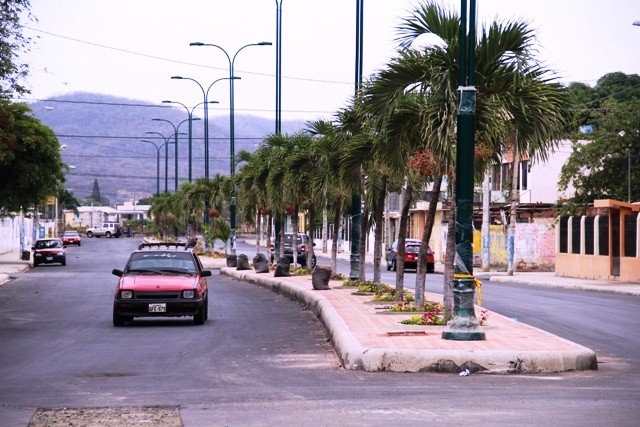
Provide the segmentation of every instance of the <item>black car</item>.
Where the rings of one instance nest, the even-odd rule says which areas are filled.
[[[304,233],[297,233],[297,262],[302,267],[308,267],[307,256],[308,254],[307,249],[309,246],[309,237]],[[284,256],[293,264],[293,252],[292,248],[293,244],[293,233],[285,233],[283,245],[284,247]],[[272,244],[270,248],[270,258],[272,264],[275,259],[275,246]],[[314,254],[311,260],[310,259],[309,268],[314,268],[316,264],[316,258]]]

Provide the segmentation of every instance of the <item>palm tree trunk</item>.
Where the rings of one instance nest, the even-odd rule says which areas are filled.
[[[369,210],[366,204],[361,210],[361,220],[360,222],[361,230],[359,238],[359,281],[366,281],[366,269],[365,271],[366,263],[366,251],[367,233],[369,229]]]
[[[260,210],[256,205],[256,256],[260,251],[260,245],[261,229],[261,225],[260,221],[261,217]]]
[[[307,266],[309,269],[312,264],[311,260],[313,259],[315,250],[314,247],[315,246],[314,239],[314,220],[316,212],[315,209],[315,204],[311,203],[308,209],[308,216],[307,221],[304,225],[305,232],[309,237],[309,243],[307,249]]]
[[[397,245],[396,266],[396,293],[395,297],[397,301],[404,301],[404,266],[405,244],[409,212],[412,201],[413,192],[413,188],[411,185],[407,184],[403,191],[403,196],[402,209],[400,219],[398,241]]]
[[[382,240],[384,228],[382,225],[384,223],[386,215],[384,210],[385,206],[387,189],[387,183],[388,177],[384,174],[381,178],[380,192],[378,198],[378,202],[375,211],[375,217],[374,244],[373,267],[373,282],[380,285],[381,279],[381,270],[382,248]]]
[[[520,163],[517,139],[517,131],[516,133],[516,139],[513,150],[512,179],[510,195],[511,202],[510,219],[507,236],[507,246],[508,244],[507,253],[508,257],[507,270],[507,275],[512,276],[515,269],[515,252],[514,248],[515,240],[515,231],[517,216],[516,211],[519,200],[519,193],[518,189],[519,177],[519,163]]]
[[[441,190],[440,190],[443,179],[443,174],[439,172],[434,181],[431,194],[431,198],[425,221],[425,222],[420,249],[420,253],[418,265],[418,270],[416,274],[415,295],[415,303],[416,307],[420,307],[424,305],[425,301],[425,288],[427,267],[426,262],[422,261],[427,258],[422,255],[427,253],[437,210],[437,205],[440,198]]]
[[[338,197],[334,205],[334,212],[333,227],[332,238],[331,261],[331,267],[333,272],[337,272],[337,250],[339,231],[340,224],[342,213],[342,197]]]
[[[455,188],[455,176],[449,175],[449,189],[451,196],[451,201],[448,222],[445,259],[444,278],[443,301],[445,307],[444,312],[444,319],[447,321],[451,319],[453,315],[453,293],[452,284],[455,272],[454,263],[456,252],[456,221]]]

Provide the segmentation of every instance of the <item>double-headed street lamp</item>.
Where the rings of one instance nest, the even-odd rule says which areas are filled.
[[[148,131],[144,134],[150,135],[152,134],[159,135],[165,142],[158,147],[157,145],[158,155],[158,169],[159,167],[159,151],[162,146],[166,147],[165,148],[165,185],[164,192],[167,193],[168,191],[168,148],[169,142],[168,138],[158,132]],[[159,171],[158,174],[159,177]],[[159,188],[158,191],[159,194]]]
[[[232,57],[220,45],[198,42],[192,42],[189,46],[207,46],[214,47],[222,51],[225,55],[228,61],[229,67],[230,95],[230,177],[232,181],[235,174],[235,146],[234,101],[234,68],[235,60],[239,52],[248,47],[253,46],[271,46],[272,42],[263,42],[247,44],[238,49]],[[236,227],[235,222],[235,186],[232,186],[232,191],[230,207],[230,243],[231,253],[235,254]]]
[[[182,103],[175,101],[167,100],[163,100],[162,103],[171,103],[181,105],[187,111],[189,124],[188,135],[188,181],[192,183],[192,121],[199,120],[201,118],[193,118],[193,112],[195,107],[190,110],[187,106]]]
[[[140,141],[147,143],[153,144],[156,149],[157,153],[157,183],[156,196],[160,194],[160,151],[163,146],[168,147],[167,141],[159,145],[154,142],[149,140],[141,139]],[[167,186],[166,172],[167,168],[167,156],[165,159],[165,193],[167,190],[166,188]],[[146,132],[149,133],[156,133],[154,132]],[[167,152],[168,155],[168,149]]]
[[[228,77],[218,79],[211,83],[206,92],[203,87],[198,81],[194,79],[189,77],[177,76],[172,76],[171,79],[182,80],[189,80],[195,82],[200,88],[203,94],[204,102],[203,100],[204,108],[204,133],[205,143],[204,147],[205,157],[205,179],[209,180],[209,137],[208,126],[209,122],[208,115],[208,104],[215,104],[219,101],[209,101],[209,92],[212,87],[216,82],[229,79]],[[235,77],[232,79],[240,79],[239,77]]]
[[[158,118],[153,118],[152,121],[160,121],[169,123],[173,127],[174,131],[175,151],[175,182],[174,187],[175,185],[174,191],[178,191],[178,135],[180,134],[185,135],[185,133],[179,133],[178,130],[181,125],[190,120],[188,119],[184,120],[180,122],[177,126],[170,121],[166,119]]]

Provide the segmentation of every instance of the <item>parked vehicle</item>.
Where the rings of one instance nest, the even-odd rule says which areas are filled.
[[[208,317],[208,289],[206,277],[211,276],[211,270],[204,270],[200,260],[187,243],[143,243],[130,256],[124,270],[113,269],[112,273],[119,278],[115,291],[113,310],[113,326],[121,326],[137,317],[153,317],[164,316],[172,317],[193,316],[194,324],[203,325]]]
[[[60,238],[47,238],[37,240],[32,248],[33,252],[33,266],[36,267],[41,264],[59,263],[64,267],[66,264],[65,246]]]
[[[302,267],[307,267],[307,249],[309,245],[309,237],[304,233],[297,233],[297,262]],[[284,256],[293,264],[293,233],[285,233],[283,242],[282,243],[284,247]],[[275,248],[274,244],[271,244],[270,249],[270,260],[272,264],[275,259]],[[316,258],[314,254],[311,260],[309,267],[312,269],[316,266]]]
[[[68,230],[63,233],[62,239],[63,243],[65,246],[74,245],[81,246],[81,237],[77,230]]]
[[[417,239],[409,239],[405,239],[405,268],[417,268],[417,262],[421,240]],[[387,265],[387,270],[391,270],[396,271],[397,267],[397,248],[398,240],[395,240],[392,245],[385,254],[385,258]],[[434,254],[430,247],[428,247],[425,259],[427,273],[433,273],[435,269],[435,259]]]
[[[114,222],[105,222],[95,227],[89,228],[85,232],[87,237],[91,238],[96,237],[98,238],[104,236],[108,238],[114,237],[116,238],[120,237],[123,233],[121,224]]]

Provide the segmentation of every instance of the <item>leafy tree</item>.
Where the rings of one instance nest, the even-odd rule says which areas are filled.
[[[630,185],[631,201],[640,199],[640,114],[640,97],[626,102],[611,99],[601,104],[603,109],[592,115],[593,133],[582,136],[589,139],[574,140],[572,153],[567,161],[562,167],[559,184],[560,191],[566,191],[570,185],[576,190],[573,197],[562,202],[561,209],[563,213],[583,213],[595,199],[608,199],[627,200]]]
[[[30,0],[12,0],[0,2],[0,99],[8,99],[15,93],[19,95],[29,93],[28,89],[22,85],[21,80],[27,76],[28,72],[28,65],[19,63],[17,59],[22,50],[27,50],[30,43],[30,39],[22,35],[22,27],[20,24],[20,17],[24,15],[30,8]],[[26,18],[33,19],[29,12]]]
[[[46,197],[58,195],[64,181],[63,164],[61,160],[59,143],[52,130],[30,115],[31,111],[28,106],[22,103],[14,103],[4,100],[0,100],[0,211],[9,212],[16,212],[24,208],[40,204]]]
[[[552,73],[543,67],[535,57],[534,34],[525,21],[506,21],[490,23],[479,31],[475,49],[475,71],[477,95],[475,142],[491,155],[476,162],[474,170],[481,176],[491,157],[497,158],[515,143],[519,152],[527,152],[529,158],[545,160],[553,150],[566,129],[565,119],[567,115],[564,91],[554,82]],[[409,17],[400,23],[398,40],[402,50],[375,79],[366,92],[367,108],[382,120],[388,120],[388,110],[406,100],[407,92],[419,93],[425,99],[412,114],[404,114],[405,119],[386,126],[388,133],[398,135],[410,144],[399,145],[394,139],[387,139],[389,153],[397,152],[400,147],[418,152],[428,149],[441,167],[434,169],[433,182],[438,182],[443,174],[452,169],[455,157],[457,98],[460,39],[460,19],[455,13],[447,11],[435,1],[425,1],[416,6]],[[447,250],[444,293],[447,310],[452,306],[452,296],[448,285],[453,275],[452,267],[455,251]],[[424,33],[438,36],[441,43],[415,49],[411,44]],[[420,304],[424,286],[425,268],[421,265],[416,278],[416,304]],[[431,231],[425,229],[420,251],[425,250]],[[436,213],[431,208],[440,197],[432,197],[429,213]],[[407,157],[406,153],[396,153],[397,158]],[[454,182],[455,176],[448,175],[448,183]],[[434,222],[428,218],[425,225],[430,226]],[[449,233],[449,239],[455,239],[455,233]],[[507,138],[514,133],[517,138]]]

